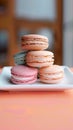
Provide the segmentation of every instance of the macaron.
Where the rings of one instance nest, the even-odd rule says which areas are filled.
[[[14,60],[14,63],[17,65],[23,65],[24,64],[25,66],[26,62],[25,61],[26,51],[22,51],[22,52],[17,53],[13,56]]]
[[[46,36],[34,34],[28,34],[30,35],[26,35],[22,36],[21,41],[21,46],[22,50],[42,50],[47,49],[49,44],[48,43],[48,38]]]
[[[47,50],[43,51],[29,51],[26,55],[26,63],[27,65],[32,67],[36,67],[41,68],[39,67],[49,66],[53,64],[54,62],[54,54],[50,51],[45,51]]]
[[[15,65],[17,66],[13,66],[11,69],[11,82],[15,84],[30,84],[36,82],[37,80],[38,69],[29,67],[22,65]]]
[[[39,69],[39,78],[41,82],[51,84],[59,83],[63,80],[64,76],[64,72],[61,66],[57,65],[53,65],[49,67],[43,67]]]

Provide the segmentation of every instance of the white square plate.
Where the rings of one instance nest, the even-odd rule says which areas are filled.
[[[56,90],[60,91],[58,90],[62,91],[61,90],[73,89],[73,77],[69,77],[69,75],[65,73],[65,72],[64,70],[65,75],[64,78],[61,83],[57,84],[46,84],[42,83],[38,80],[36,83],[30,84],[17,85],[13,84],[10,82],[11,72],[10,71],[11,67],[4,67],[1,74],[0,75],[0,90],[11,91],[16,91],[14,90],[19,91],[47,91],[45,90],[50,91],[55,91],[53,90],[58,91]]]

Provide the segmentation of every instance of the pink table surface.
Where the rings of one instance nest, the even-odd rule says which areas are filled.
[[[69,91],[61,92],[4,92],[0,91],[0,130],[73,130],[73,90],[67,90]]]

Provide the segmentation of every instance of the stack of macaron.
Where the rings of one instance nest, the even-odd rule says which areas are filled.
[[[14,59],[15,65],[16,66],[12,67],[11,72],[11,81],[16,84],[18,84],[33,83],[37,81],[38,73],[39,75],[39,80],[44,83],[56,83],[60,82],[63,78],[64,77],[64,73],[61,67],[62,66],[56,65],[54,65],[54,56],[53,52],[45,50],[47,49],[49,45],[48,40],[49,39],[45,36],[34,34],[28,34],[30,35],[26,35],[22,36],[21,41],[21,48],[22,52],[20,52],[14,55]]]
[[[40,68],[40,67],[49,66],[53,64],[54,62],[54,58],[53,60],[54,54],[51,52],[44,49],[47,49],[49,45],[48,40],[49,39],[45,36],[39,35],[26,35],[22,37],[22,40],[21,45],[24,52],[25,50],[29,52],[26,54],[26,63],[28,66]]]

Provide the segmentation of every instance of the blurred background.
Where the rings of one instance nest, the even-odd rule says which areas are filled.
[[[49,46],[48,50],[53,51],[55,56],[55,63],[57,64],[64,65],[73,66],[73,60],[72,56],[73,46],[73,6],[73,0],[0,0],[0,66],[4,66],[13,65],[14,63],[13,59],[13,55],[21,50],[20,44],[21,42],[21,36],[27,34],[32,33],[41,34],[47,36],[49,40]]]

